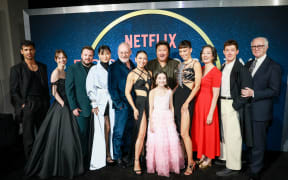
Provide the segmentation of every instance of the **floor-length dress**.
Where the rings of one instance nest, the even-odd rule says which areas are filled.
[[[42,180],[53,176],[62,176],[72,178],[83,173],[84,172],[83,165],[83,161],[81,145],[79,134],[79,129],[78,125],[71,112],[68,106],[65,90],[65,79],[60,79],[54,83],[52,83],[57,85],[57,91],[58,93],[64,101],[64,108],[55,100],[48,112],[39,130],[34,143],[32,151],[25,168],[25,176],[39,176]]]
[[[201,158],[202,154],[214,160],[215,156],[220,156],[220,143],[219,126],[218,109],[216,105],[213,115],[213,119],[211,124],[207,126],[207,118],[210,108],[212,100],[213,94],[212,88],[215,87],[220,88],[221,82],[221,72],[215,66],[202,78],[201,83],[201,87],[197,95],[195,102],[195,106],[192,123],[191,134],[192,141],[193,147],[193,151],[197,151],[197,158]]]
[[[135,71],[131,71],[138,75],[138,77],[133,86],[133,90],[135,91],[138,90],[144,91],[146,92],[146,96],[137,96],[136,94],[135,101],[135,105],[139,113],[138,118],[137,120],[134,120],[133,126],[132,139],[132,143],[131,149],[129,153],[129,158],[132,160],[134,160],[135,152],[135,145],[138,137],[141,124],[144,112],[145,112],[146,120],[148,119],[149,111],[149,104],[148,100],[149,96],[149,91],[151,88],[152,83],[151,79],[152,79],[149,73],[146,81],[144,77],[143,76],[144,72],[138,73]]]
[[[110,151],[110,155],[113,160],[113,146],[112,142],[115,113],[112,107],[112,101],[110,95],[108,91],[108,71],[104,67],[100,61],[98,64],[94,66],[90,69],[86,79],[86,91],[89,98],[91,102],[92,108],[98,108],[98,114],[94,114],[94,127],[92,149],[89,170],[94,170],[99,169],[106,166],[106,160],[108,156],[106,153],[105,128],[105,116],[108,116],[110,125],[110,131],[108,136],[108,140]]]
[[[173,172],[178,174],[180,173],[180,169],[184,168],[184,159],[183,154],[180,143],[179,138],[174,120],[174,115],[169,108],[169,104],[172,91],[167,89],[167,93],[162,96],[154,96],[154,109],[152,113],[152,119],[154,126],[154,132],[151,132],[150,126],[148,126],[148,134],[146,147],[147,155],[146,154],[147,172],[150,173],[155,173],[155,171],[161,176],[165,176],[169,177],[169,172]]]

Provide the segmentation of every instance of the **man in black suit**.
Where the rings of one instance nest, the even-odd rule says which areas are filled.
[[[243,61],[236,58],[239,52],[238,43],[234,40],[229,40],[224,43],[224,48],[223,52],[225,56],[226,61],[222,67],[222,77],[221,86],[220,101],[219,103],[220,107],[221,133],[221,155],[219,159],[226,161],[226,168],[216,173],[217,176],[229,176],[238,174],[242,167],[241,163],[242,147],[242,141],[244,141],[247,145],[252,146],[252,125],[249,121],[250,119],[246,118],[245,105],[248,101],[250,97],[241,97],[241,89],[247,87],[252,87],[252,80],[251,76],[249,72],[244,66]]]
[[[266,136],[269,123],[273,118],[273,98],[279,96],[280,92],[281,84],[281,68],[279,64],[278,64],[267,56],[266,53],[268,49],[268,40],[263,37],[257,37],[252,40],[251,45],[251,49],[255,59],[247,62],[246,66],[251,73],[253,80],[253,88],[248,88],[242,89],[242,97],[252,97],[251,104],[251,116],[253,123],[253,131],[254,145],[251,151],[251,162],[250,167],[251,175],[251,179],[255,179],[259,178],[259,174],[263,167],[264,154],[265,150],[266,140]]]
[[[34,42],[26,40],[21,43],[21,54],[23,55],[24,61],[12,67],[10,71],[10,89],[11,101],[15,109],[15,117],[18,122],[23,124],[23,138],[24,150],[26,158],[28,158],[32,148],[35,136],[35,131],[37,132],[41,124],[44,119],[49,107],[49,100],[50,100],[48,84],[47,71],[46,65],[39,62],[35,61],[34,57],[36,52]]]

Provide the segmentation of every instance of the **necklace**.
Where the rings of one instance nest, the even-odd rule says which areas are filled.
[[[38,70],[38,66],[35,62],[35,64],[29,64],[27,63],[28,68],[32,71],[37,71]]]
[[[186,65],[190,64],[193,60],[192,58],[186,62],[184,60],[183,64]]]

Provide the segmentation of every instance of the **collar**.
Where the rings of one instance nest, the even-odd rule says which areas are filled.
[[[225,68],[232,68],[234,65],[237,59],[235,58],[232,62],[228,63],[227,62],[226,60],[225,62]]]
[[[267,55],[268,54],[264,54],[264,55],[257,59],[256,57],[255,60],[257,60],[257,64],[260,63],[261,63],[266,59]]]

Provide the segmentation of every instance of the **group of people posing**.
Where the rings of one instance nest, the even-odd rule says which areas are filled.
[[[255,58],[245,63],[237,58],[239,52],[238,43],[234,40],[225,41],[223,50],[225,61],[220,70],[214,65],[217,58],[217,52],[214,46],[208,45],[203,46],[200,55],[200,61],[205,65],[201,67],[199,60],[191,58],[192,48],[191,43],[187,40],[181,41],[178,47],[182,62],[169,58],[170,46],[166,41],[159,41],[156,45],[156,59],[148,61],[147,53],[141,50],[137,52],[135,57],[136,67],[130,58],[132,51],[127,43],[121,43],[118,47],[118,59],[115,63],[110,62],[111,52],[109,46],[103,45],[99,47],[98,52],[99,62],[93,66],[94,49],[88,46],[83,47],[81,53],[81,61],[68,67],[67,74],[64,70],[67,60],[67,56],[63,50],[57,50],[55,54],[56,68],[51,75],[51,92],[55,100],[49,109],[49,92],[46,66],[34,60],[35,52],[35,44],[31,41],[24,41],[21,45],[21,53],[25,60],[11,68],[10,85],[11,99],[16,111],[16,117],[23,125],[23,137],[24,149],[27,160],[25,171],[26,176],[38,176],[42,178],[48,178],[52,176],[63,176],[71,178],[80,175],[88,169],[95,170],[113,164],[123,168],[133,166],[133,170],[136,175],[142,175],[146,166],[147,172],[169,177],[170,172],[178,174],[184,168],[184,175],[192,175],[197,165],[201,169],[212,167],[212,160],[218,157],[215,163],[226,165],[224,169],[216,173],[217,176],[228,176],[237,175],[241,169],[242,143],[246,144],[249,155],[249,170],[251,179],[257,179],[263,167],[266,137],[266,133],[269,123],[273,118],[273,98],[279,95],[281,82],[281,69],[279,64],[269,58],[266,53],[268,49],[268,40],[263,37],[256,37],[251,42],[251,50]],[[197,153],[197,161],[193,161],[193,151]]]

